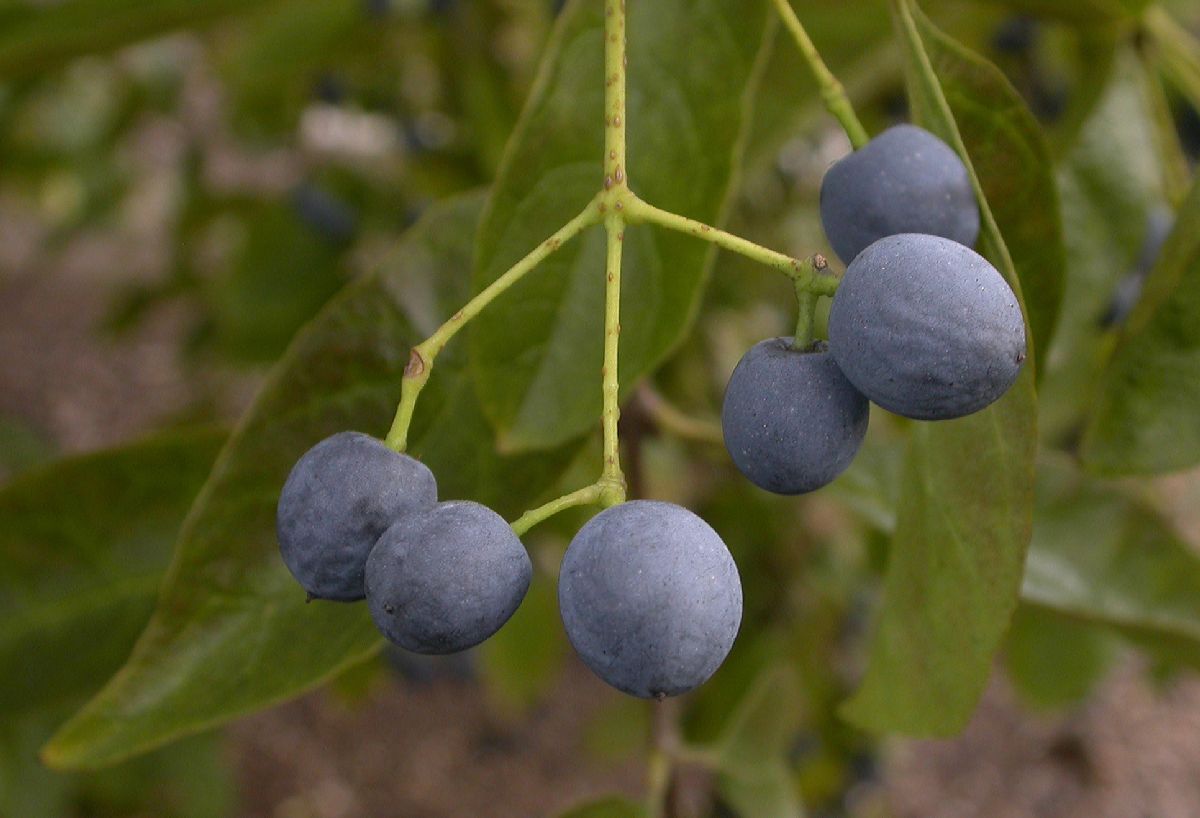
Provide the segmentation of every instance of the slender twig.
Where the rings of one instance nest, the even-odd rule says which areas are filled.
[[[429,378],[437,355],[456,334],[488,305],[570,240],[600,221],[600,197],[596,197],[575,217],[508,270],[472,299],[424,341],[412,349],[409,362],[403,375],[401,400],[386,440],[387,445],[399,452],[406,450],[408,433],[417,400]]]
[[[538,524],[561,512],[573,507],[599,503],[604,486],[600,481],[582,489],[558,498],[539,507],[528,511],[510,525],[518,536],[522,536]]]
[[[834,295],[840,279],[830,270],[827,260],[819,254],[803,260],[797,259],[759,245],[748,240],[692,219],[666,211],[635,197],[629,197],[625,209],[629,223],[649,223],[693,236],[744,256],[787,275],[799,289],[819,295]]]
[[[870,138],[857,116],[843,86],[831,72],[821,57],[805,28],[790,5],[789,0],[771,0],[819,85],[821,97],[827,109],[839,122],[853,146],[857,149],[866,145]]]
[[[605,327],[603,377],[603,403],[602,416],[604,463],[603,475],[616,483],[623,481],[620,459],[618,424],[620,414],[619,397],[618,359],[619,355],[621,266],[623,242],[623,222],[616,216],[606,219],[608,245],[606,284]],[[620,497],[614,497],[615,502],[620,502],[624,499],[622,490]]]
[[[605,23],[605,166],[604,191],[601,195],[607,210],[604,221],[607,242],[602,403],[602,417],[604,461],[602,479],[605,485],[600,502],[606,507],[624,502],[626,494],[625,483],[621,468],[618,423],[620,414],[619,399],[619,378],[620,300],[624,233],[626,224],[625,201],[630,198],[625,158],[626,144],[626,55],[625,0],[606,0]]]

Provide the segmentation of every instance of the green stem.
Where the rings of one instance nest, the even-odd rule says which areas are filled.
[[[605,190],[627,187],[626,160],[626,119],[626,21],[625,0],[606,0],[605,25],[604,29],[605,43]]]
[[[600,206],[606,231],[606,280],[602,398],[603,464],[601,504],[607,507],[625,502],[626,486],[621,467],[618,427],[619,415],[619,374],[620,300],[624,233],[626,225],[625,202],[633,197],[629,191],[626,158],[626,67],[626,0],[606,0],[605,23],[605,128],[604,189]]]
[[[787,0],[771,0],[794,40],[819,85],[821,97],[828,111],[838,120],[854,148],[861,148],[871,140],[857,116],[843,86],[831,72],[821,57],[803,25]]]
[[[818,296],[804,289],[797,285],[796,290],[798,305],[798,318],[792,347],[797,350],[804,350],[811,346],[815,338],[815,318]]]
[[[472,299],[425,340],[412,349],[402,382],[402,396],[391,428],[386,439],[386,445],[401,453],[406,450],[408,433],[418,397],[428,381],[436,357],[452,338],[487,306],[572,238],[599,222],[602,204],[599,195],[581,212]]]
[[[802,261],[761,246],[748,240],[702,223],[661,209],[631,195],[626,200],[625,211],[627,220],[631,223],[649,223],[696,237],[751,259],[786,275],[793,281],[796,287],[818,295],[833,295],[837,289],[840,279],[830,271],[826,259],[818,254]]]
[[[555,515],[572,507],[595,504],[600,502],[605,486],[604,482],[598,482],[592,485],[558,498],[544,505],[526,512],[510,525],[518,537],[522,536],[535,526]]]
[[[620,463],[618,423],[620,417],[618,364],[619,356],[621,271],[624,234],[624,220],[618,213],[606,218],[607,246],[604,355],[602,392],[603,396],[602,418],[604,463],[602,476],[613,488],[605,493],[602,502],[605,507],[625,502],[624,479]]]

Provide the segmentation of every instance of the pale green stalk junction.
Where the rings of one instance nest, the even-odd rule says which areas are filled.
[[[424,341],[412,349],[402,382],[402,397],[385,444],[399,452],[406,451],[408,433],[417,399],[429,378],[436,357],[452,338],[487,306],[571,239],[599,221],[600,216],[599,197],[596,198],[584,210],[472,299]]]
[[[839,281],[819,254],[805,260],[794,259],[724,231],[658,208],[638,198],[630,189],[626,156],[626,0],[604,0],[605,113],[604,168],[602,188],[581,212],[484,289],[424,341],[413,348],[403,378],[400,403],[385,443],[398,452],[405,452],[417,400],[430,377],[436,357],[451,339],[472,319],[556,251],[590,227],[603,224],[606,234],[606,282],[602,384],[603,469],[596,482],[525,513],[511,525],[519,536],[559,512],[581,505],[613,506],[626,500],[626,482],[621,468],[618,423],[620,417],[618,363],[619,359],[621,277],[625,232],[627,225],[650,224],[693,236],[749,258],[786,275],[791,280],[801,301],[796,343],[811,342],[813,309],[819,296],[833,296]],[[780,9],[792,30],[820,81],[827,104],[840,120],[855,144],[866,138],[839,83],[830,74],[785,1],[779,0]],[[675,411],[668,418],[676,427],[697,430]],[[699,437],[719,440],[707,427]]]
[[[843,86],[828,68],[788,0],[771,0],[817,81],[823,101],[828,111],[838,120],[854,148],[858,149],[868,144],[870,137],[857,116]]]
[[[634,224],[648,223],[693,236],[744,256],[788,276],[799,290],[818,295],[832,296],[836,292],[840,279],[829,271],[827,260],[820,254],[801,260],[760,246],[745,239],[694,220],[658,208],[631,195],[630,200],[626,202],[627,221]]]

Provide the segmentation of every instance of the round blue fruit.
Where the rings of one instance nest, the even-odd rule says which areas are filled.
[[[559,606],[568,638],[584,662],[604,681],[622,691],[645,699],[683,694],[705,682],[724,661],[737,635],[742,613],[742,590],[736,566],[722,539],[699,517],[678,505],[653,501],[634,501],[608,508],[589,521],[572,540],[562,563],[559,582]]]
[[[813,350],[795,350],[789,338],[773,338],[757,344],[740,360],[726,388],[722,412],[722,425],[726,447],[739,470],[758,487],[777,494],[796,495],[814,491],[830,483],[850,465],[864,438],[869,420],[869,402],[845,377],[823,343]]]
[[[859,255],[847,270],[833,301],[829,320],[830,352],[844,374],[859,391],[888,411],[918,420],[950,419],[979,411],[1000,398],[1014,383],[1026,358],[1025,324],[1017,298],[1000,273],[985,258],[955,241],[928,235],[904,234],[880,240]]]
[[[375,438],[355,432],[340,432],[320,442],[301,457],[287,478],[277,506],[277,535],[284,563],[312,598],[350,602],[364,597],[364,569],[369,553],[382,533],[397,520],[407,515],[433,506],[437,500],[437,486],[432,472],[419,461],[393,451]]]
[[[381,536],[366,565],[366,593],[370,612],[378,628],[392,642],[408,650],[425,654],[447,654],[464,650],[485,641],[511,617],[526,594],[532,575],[532,564],[520,540],[500,515],[483,505],[467,501],[443,502],[421,513],[405,516]]]
[[[821,219],[829,242],[844,262],[849,263],[870,245],[881,238],[904,233],[920,233],[941,236],[971,247],[979,239],[980,211],[966,166],[954,150],[932,133],[911,125],[901,125],[888,129],[865,146],[833,165],[824,178],[820,198]]]

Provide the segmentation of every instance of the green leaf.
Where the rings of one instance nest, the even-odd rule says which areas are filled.
[[[1048,647],[1046,635],[1039,637],[1043,644],[1021,646],[1027,654],[1018,660],[1028,665],[1056,660],[1069,663],[1075,670],[1058,668],[1057,672],[1075,677],[1032,682],[1057,701],[1039,701],[1047,705],[1064,700],[1068,690],[1079,690],[1090,666],[1100,669],[1105,648],[1096,641],[1096,627],[1121,634],[1164,658],[1193,666],[1200,666],[1200,558],[1157,512],[1111,485],[1088,478],[1064,460],[1045,459],[1039,464],[1034,528],[1021,589],[1022,610],[1014,627],[1025,627],[1047,615],[1054,617],[1053,629],[1094,643],[1065,645],[1065,638],[1057,640],[1057,648]],[[882,487],[874,496],[864,519],[886,523],[892,499]],[[1029,634],[1013,632],[1011,637],[1024,640]]]
[[[112,768],[92,773],[63,773],[47,769],[38,760],[37,751],[70,711],[57,706],[6,719],[0,726],[0,815],[24,818],[60,818],[85,815],[100,816],[162,815],[166,818],[220,818],[234,813],[237,800],[235,773],[228,763],[226,743],[220,735],[212,733],[196,736]]]
[[[709,222],[721,222],[734,179],[764,49],[767,3],[725,3],[718,0],[656,0],[629,4],[628,174],[635,191],[656,205]],[[472,362],[482,401],[506,448],[514,450],[545,447],[578,437],[596,423],[601,409],[600,372],[602,360],[604,276],[603,235],[595,230],[563,249],[504,296],[504,309],[482,317],[471,333]],[[474,281],[477,290],[487,285],[589,202],[601,186],[603,138],[603,2],[574,2],[563,12],[540,70],[540,75],[510,144],[480,233]],[[624,245],[627,270],[622,283],[621,382],[626,388],[661,362],[682,339],[693,321],[713,254],[708,246],[691,238],[648,228],[627,230]]]
[[[224,355],[239,363],[268,363],[277,359],[293,336],[345,283],[339,267],[345,243],[325,238],[301,220],[293,205],[273,203],[247,207],[246,232],[233,260],[220,274],[205,281],[207,302],[212,308],[214,340]]]
[[[985,411],[952,422],[914,423],[884,592],[867,673],[859,691],[843,707],[843,715],[866,730],[923,735],[949,735],[966,725],[987,682],[993,659],[1017,603],[1025,554],[1031,536],[1033,467],[1036,450],[1036,406],[1032,367],[1027,367],[1007,396]],[[962,150],[962,141],[942,88],[926,54],[923,36],[929,25],[916,22],[910,0],[894,0],[896,18],[908,59],[910,97],[919,122]],[[986,199],[981,197],[985,249],[1021,297],[1021,286]]]
[[[1144,294],[1102,379],[1083,445],[1084,462],[1093,470],[1105,474],[1153,474],[1183,469],[1200,463],[1200,423],[1197,419],[1197,407],[1200,403],[1200,182],[1196,183],[1179,213],[1176,226],[1145,286]]]
[[[1021,595],[1028,604],[1080,622],[1107,627],[1146,647],[1193,667],[1200,667],[1200,559],[1155,512],[1110,487],[1096,483],[1073,470],[1061,466],[1042,470],[1038,519]]]
[[[800,818],[805,814],[785,758],[800,725],[801,713],[799,684],[793,673],[777,665],[764,671],[731,718],[715,748],[719,775],[718,786],[724,800],[740,814],[748,817],[769,815],[775,818]]]
[[[1031,526],[1033,468],[1036,439],[1028,379],[996,407],[962,420],[914,426],[885,586],[866,678],[857,694],[842,708],[846,718],[869,730],[920,735],[947,735],[959,731],[969,719],[989,677],[993,657],[1015,608]]]
[[[210,24],[225,16],[250,12],[280,0],[141,0],[67,0],[54,4],[10,3],[0,5],[0,76],[29,75],[57,67],[66,60],[80,55],[107,51],[180,28]]]
[[[642,807],[621,797],[613,796],[575,807],[560,815],[559,818],[646,818],[646,812]]]
[[[167,434],[117,449],[62,460],[23,475],[0,490],[0,666],[21,670],[0,675],[0,711],[9,716],[62,703],[92,692],[121,665],[152,612],[157,591],[181,522],[205,479],[225,435],[222,431],[208,429]]]
[[[331,433],[349,428],[377,434],[387,430],[409,349],[438,321],[430,312],[446,315],[460,304],[470,263],[470,241],[483,202],[474,195],[437,208],[398,246],[394,264],[346,289],[297,337],[228,443],[186,523],[155,615],[124,668],[47,746],[43,757],[56,767],[96,767],[296,695],[376,652],[381,642],[363,605],[304,602],[304,595],[279,559],[274,532],[274,511],[279,489],[293,463],[307,448]],[[496,453],[492,434],[463,372],[463,352],[454,344],[441,356],[412,428],[412,452],[435,470],[442,499],[471,497],[511,515],[549,485],[565,465],[570,450],[506,459]]]
[[[1121,279],[1134,270],[1152,209],[1162,206],[1160,166],[1153,151],[1145,150],[1156,139],[1145,94],[1144,68],[1130,48],[1118,53],[1112,79],[1058,171],[1069,260],[1067,283],[1060,322],[1039,387],[1039,426],[1043,439],[1056,443],[1075,438],[1092,408],[1094,395],[1111,347],[1112,333],[1102,322]]]
[[[1010,680],[1025,701],[1038,708],[1057,709],[1082,701],[1107,669],[1113,654],[1111,637],[1093,626],[1036,606],[1022,605],[1014,616],[1005,651]]]
[[[1033,334],[1036,365],[1041,370],[1054,331],[1062,298],[1067,259],[1064,244],[1060,202],[1049,145],[1038,122],[1010,82],[997,67],[944,34],[917,10],[913,16],[933,69],[1003,241],[1008,250],[1021,285],[1027,319]],[[913,104],[919,118],[946,137],[938,126],[939,117],[928,109],[930,100]],[[984,240],[985,255],[997,262],[997,235]]]

